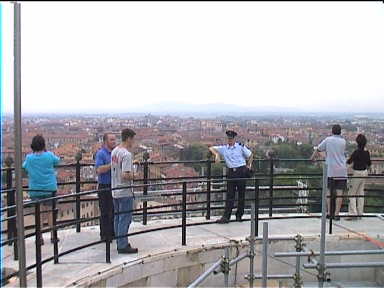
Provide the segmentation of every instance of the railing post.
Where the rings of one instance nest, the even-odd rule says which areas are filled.
[[[36,249],[36,286],[38,287],[42,287],[42,268],[41,259],[42,261],[41,252],[41,247],[43,239],[42,237],[41,230],[41,220],[40,222],[41,217],[40,206],[40,202],[36,202],[35,205],[35,233],[36,241],[35,239]]]
[[[274,176],[274,161],[273,156],[271,156],[270,161],[270,175],[269,199],[269,217],[272,217],[273,199],[273,194]]]
[[[206,219],[209,220],[210,220],[211,212],[211,161],[212,160],[208,159],[207,164],[207,200],[207,208]]]
[[[254,197],[255,216],[255,235],[258,236],[259,218],[259,180],[257,179],[255,179],[254,195],[255,199]]]
[[[333,221],[335,216],[336,202],[336,197],[335,192],[336,192],[334,188],[335,187],[333,178],[331,178],[330,185],[331,183],[330,192],[330,198],[331,196],[330,203],[330,210],[332,211],[328,211],[329,216],[330,214],[329,221],[329,234],[332,234]]]
[[[78,234],[81,230],[81,225],[80,221],[81,217],[81,208],[80,204],[81,200],[79,195],[77,195],[76,198],[76,231]],[[80,157],[76,157],[76,194],[79,194],[80,192],[81,187],[80,184],[81,179],[80,176],[80,162],[81,158]]]
[[[143,190],[143,196],[148,195],[148,188],[147,186],[148,182],[149,166],[148,157],[144,157],[143,168],[143,185],[144,183]],[[143,201],[143,225],[147,225],[147,201]]]
[[[185,246],[186,244],[186,218],[187,202],[186,204],[187,198],[187,183],[185,182],[183,182],[182,187],[182,245]]]
[[[54,264],[58,264],[59,263],[58,250],[58,244],[57,229],[56,224],[57,226],[57,216],[58,210],[56,206],[56,199],[54,200],[52,200],[52,221],[53,225],[52,229],[53,239],[54,257]]]

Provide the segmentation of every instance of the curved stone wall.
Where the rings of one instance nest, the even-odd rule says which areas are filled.
[[[230,255],[231,259],[244,252],[248,251],[248,242],[244,241],[238,242],[232,242],[192,248],[178,249],[155,255],[147,255],[135,261],[112,267],[111,269],[92,275],[75,283],[75,287],[185,287],[192,282],[222,256],[224,247],[230,247]],[[274,258],[272,253],[279,252],[294,251],[294,240],[270,240],[268,267],[268,274],[295,274],[295,258]],[[331,281],[372,282],[378,282],[383,281],[383,274],[382,269],[366,268],[358,269],[343,269],[331,270]],[[360,239],[344,238],[337,236],[330,236],[327,240],[327,250],[345,250],[378,249],[371,243]],[[249,260],[245,259],[236,266],[232,266],[229,277],[231,286],[244,286],[248,283],[244,276],[249,273]],[[366,256],[337,256],[327,257],[328,262],[382,261],[382,255],[370,255]],[[224,276],[220,273],[208,277],[201,286],[208,287],[224,287]],[[256,245],[255,274],[261,274],[261,244],[259,240]],[[319,246],[318,237],[305,237],[306,248],[318,251]],[[316,270],[302,270],[302,277],[305,282],[316,282]],[[274,287],[292,287],[292,280],[271,280],[269,286]],[[308,260],[303,256],[302,263]]]

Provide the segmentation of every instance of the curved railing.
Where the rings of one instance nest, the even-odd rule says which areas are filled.
[[[226,185],[231,179],[227,179],[225,175],[211,175],[212,161],[207,160],[199,161],[172,161],[155,163],[148,161],[140,163],[143,169],[143,178],[136,180],[134,185],[130,186],[135,190],[135,199],[143,203],[142,208],[120,212],[125,213],[132,212],[135,218],[140,218],[145,226],[149,217],[159,217],[171,214],[180,218],[180,224],[151,228],[128,234],[130,236],[167,229],[181,228],[180,239],[183,246],[187,244],[186,229],[190,226],[212,224],[211,217],[214,212],[222,210],[225,200],[221,196],[227,191]],[[75,168],[75,181],[59,183],[60,186],[67,185],[76,185],[75,194],[62,195],[37,201],[29,201],[24,203],[24,208],[33,207],[33,212],[24,215],[34,216],[34,225],[26,226],[26,231],[32,231],[26,234],[25,238],[36,237],[35,263],[28,266],[27,270],[36,269],[37,287],[42,287],[42,265],[51,261],[58,264],[61,257],[70,253],[102,243],[106,244],[105,259],[107,263],[111,262],[109,241],[95,241],[66,250],[59,253],[57,241],[57,230],[76,226],[76,232],[80,233],[82,223],[98,220],[99,216],[81,218],[81,204],[90,201],[98,201],[97,197],[88,198],[88,196],[108,190],[97,189],[86,191],[81,191],[81,185],[88,184],[97,184],[92,180],[81,180],[81,167],[93,165],[78,162],[74,164],[58,166],[58,168]],[[267,212],[267,216],[261,219],[302,218],[320,218],[319,214],[311,214],[280,216],[273,215],[273,209],[285,209],[285,211],[307,211],[316,206],[321,207],[321,183],[322,173],[274,173],[274,164],[284,161],[292,163],[311,161],[307,159],[258,159],[254,161],[254,167],[259,163],[267,163],[268,171],[258,172],[251,178],[247,178],[247,195],[246,200],[255,202],[257,226],[261,211]],[[1,246],[14,244],[14,259],[17,260],[17,241],[15,219],[14,189],[12,185],[12,168],[6,168],[1,172],[6,173],[6,186],[0,191],[7,194],[7,206],[1,209],[1,213],[7,213],[7,217],[2,217],[2,222],[7,222],[7,229],[0,232],[8,235],[7,239],[1,242]],[[156,165],[169,165],[172,164],[197,164],[206,165],[206,171],[205,175],[189,177],[159,178],[149,178],[149,167]],[[44,260],[41,255],[41,234],[53,231],[53,255]],[[58,221],[58,206],[65,203],[74,203],[76,208],[75,218],[70,220]],[[379,199],[384,203],[384,187],[367,188],[365,196],[354,196],[369,199]],[[54,221],[53,228],[42,227],[40,220],[40,213],[52,213]],[[281,185],[281,182],[293,181],[297,179],[311,181],[311,185],[304,188],[287,185]],[[163,199],[169,197],[175,197],[173,203],[148,207],[146,202],[155,199]],[[186,220],[188,216],[199,215],[205,216],[206,221],[187,224]],[[384,205],[375,205],[369,204],[364,207],[375,213],[383,213]],[[47,201],[52,201],[52,209],[45,211],[41,211],[41,204]],[[311,195],[301,196],[292,195],[292,192],[302,190],[311,191]],[[371,174],[367,179],[384,181],[384,176],[380,174]],[[169,189],[160,189],[156,192],[149,190],[155,187],[163,188],[168,185],[177,188]],[[332,233],[332,222],[333,214],[329,222],[329,232]],[[5,280],[17,275],[18,271],[6,276]],[[333,204],[337,197],[333,192],[330,196]],[[368,214],[362,217],[373,217],[376,215]],[[171,211],[164,211],[165,208],[171,208]],[[339,197],[348,198],[349,196],[344,195]],[[219,186],[216,190],[213,186]],[[301,202],[297,200],[307,200]],[[194,197],[194,201],[190,200]]]

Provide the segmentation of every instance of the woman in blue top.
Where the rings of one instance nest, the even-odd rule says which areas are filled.
[[[29,180],[29,195],[31,200],[40,200],[46,198],[54,197],[56,195],[57,187],[57,183],[55,166],[59,165],[60,158],[54,155],[52,152],[46,151],[45,140],[41,135],[33,136],[31,147],[33,153],[28,154],[23,164],[23,169],[27,172]],[[53,223],[52,214],[50,211],[45,213],[41,213],[41,225],[44,225],[45,221],[48,220],[48,225],[52,228]],[[51,210],[52,205],[52,201],[44,201],[42,204],[42,211]],[[51,231],[51,242],[53,237]]]

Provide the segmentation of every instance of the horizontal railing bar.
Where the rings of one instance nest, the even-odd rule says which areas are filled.
[[[294,275],[288,274],[273,274],[271,275],[267,275],[267,279],[293,279],[294,277]],[[255,274],[253,277],[253,279],[262,279],[262,275],[258,274]],[[246,278],[249,279],[250,276],[248,274]]]
[[[363,268],[380,267],[384,267],[384,262],[348,262],[346,263],[325,263],[326,270],[327,269],[347,268]],[[310,263],[305,263],[304,262],[303,267],[307,269],[317,269],[318,265]]]
[[[344,250],[338,251],[325,251],[324,255],[328,256],[347,255],[363,255],[380,254],[384,254],[384,249],[380,249],[382,250],[355,250],[347,251],[349,250],[343,251]],[[308,251],[304,252],[280,252],[274,253],[274,257],[287,257],[306,256],[316,256],[320,255],[320,252],[316,251]]]

